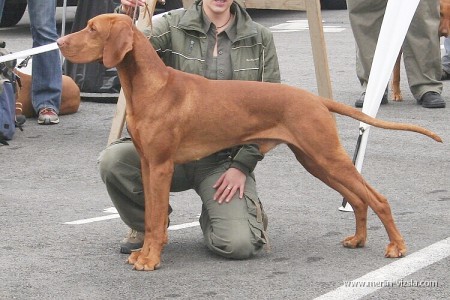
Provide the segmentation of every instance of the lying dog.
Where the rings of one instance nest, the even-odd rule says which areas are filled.
[[[440,19],[439,32],[439,36],[447,37],[450,32],[450,0],[440,0]],[[400,71],[401,63],[402,51],[401,49],[398,56],[393,70],[391,86],[392,96],[392,100],[397,101],[403,101],[403,98],[400,87]]]
[[[73,80],[73,79],[67,76],[63,75],[62,80],[62,85],[61,104],[59,113],[62,115],[76,113],[78,110],[80,103],[80,89]],[[31,87],[32,77],[16,69],[15,72],[20,78],[21,86],[18,90],[16,102],[21,104],[21,114],[27,117],[36,117],[37,115],[32,105],[31,96]]]
[[[437,134],[418,126],[377,120],[349,106],[317,96],[304,90],[281,84],[243,81],[210,80],[166,67],[146,38],[133,24],[128,16],[116,14],[103,14],[90,20],[85,29],[60,38],[57,42],[64,56],[73,63],[86,63],[100,60],[107,68],[116,66],[126,99],[127,110],[126,121],[135,146],[140,154],[145,198],[145,235],[143,248],[129,256],[128,261],[137,270],[154,270],[160,266],[160,258],[163,247],[167,242],[167,215],[169,204],[169,192],[174,165],[202,158],[219,150],[246,143],[258,144],[262,153],[266,153],[281,143],[286,143],[306,170],[343,195],[353,207],[356,221],[356,233],[343,241],[343,245],[350,248],[363,247],[366,241],[367,231],[366,224],[368,205],[374,210],[384,225],[390,240],[385,252],[385,257],[400,257],[405,255],[406,247],[402,237],[395,225],[387,200],[366,182],[356,168],[340,143],[334,118],[330,112],[339,113],[380,128],[413,131],[429,136],[437,141],[442,142]]]

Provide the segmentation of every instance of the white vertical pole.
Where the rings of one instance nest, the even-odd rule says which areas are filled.
[[[372,117],[376,117],[383,95],[390,78],[391,73],[409,27],[420,0],[388,0],[373,60],[367,87],[362,111]],[[370,129],[370,125],[360,122],[361,140],[358,144],[355,165],[358,171],[361,172]],[[352,211],[351,207],[345,199],[342,206],[338,209],[342,211]]]

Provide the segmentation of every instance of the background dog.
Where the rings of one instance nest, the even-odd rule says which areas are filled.
[[[447,37],[450,31],[450,0],[440,0],[440,19],[439,32],[439,36]],[[401,49],[395,64],[393,71],[391,87],[392,95],[392,101],[402,101],[403,98],[400,87],[400,71],[401,63],[402,51]]]
[[[63,75],[62,78],[62,87],[61,104],[59,114],[62,115],[68,114],[72,114],[77,112],[80,105],[80,89],[73,80],[73,79],[67,76]],[[20,78],[21,83],[21,87],[18,89],[16,102],[22,104],[17,106],[21,108],[21,112],[16,112],[17,116],[21,114],[28,118],[36,117],[37,115],[32,105],[31,96],[31,85],[32,79],[31,75],[22,72],[17,69],[16,68],[15,72]]]

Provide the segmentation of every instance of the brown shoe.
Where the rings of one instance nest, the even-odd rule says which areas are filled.
[[[126,236],[125,237],[122,241],[120,245],[120,253],[129,254],[134,251],[141,249],[143,245],[144,237],[144,233],[133,229],[130,229]]]
[[[131,252],[136,251],[142,248],[144,240],[144,233],[133,229],[130,229],[126,236],[125,237],[121,242],[120,247],[120,253],[126,254],[130,254]],[[172,209],[170,205],[169,206],[168,214],[170,215],[172,211]],[[170,224],[170,220],[168,216],[168,227]]]

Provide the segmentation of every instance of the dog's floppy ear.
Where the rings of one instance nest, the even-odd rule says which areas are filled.
[[[133,44],[133,32],[131,22],[121,21],[116,21],[111,24],[110,32],[108,37],[105,43],[103,51],[103,63],[106,68],[114,67],[121,62],[124,57],[126,53],[132,50]]]

